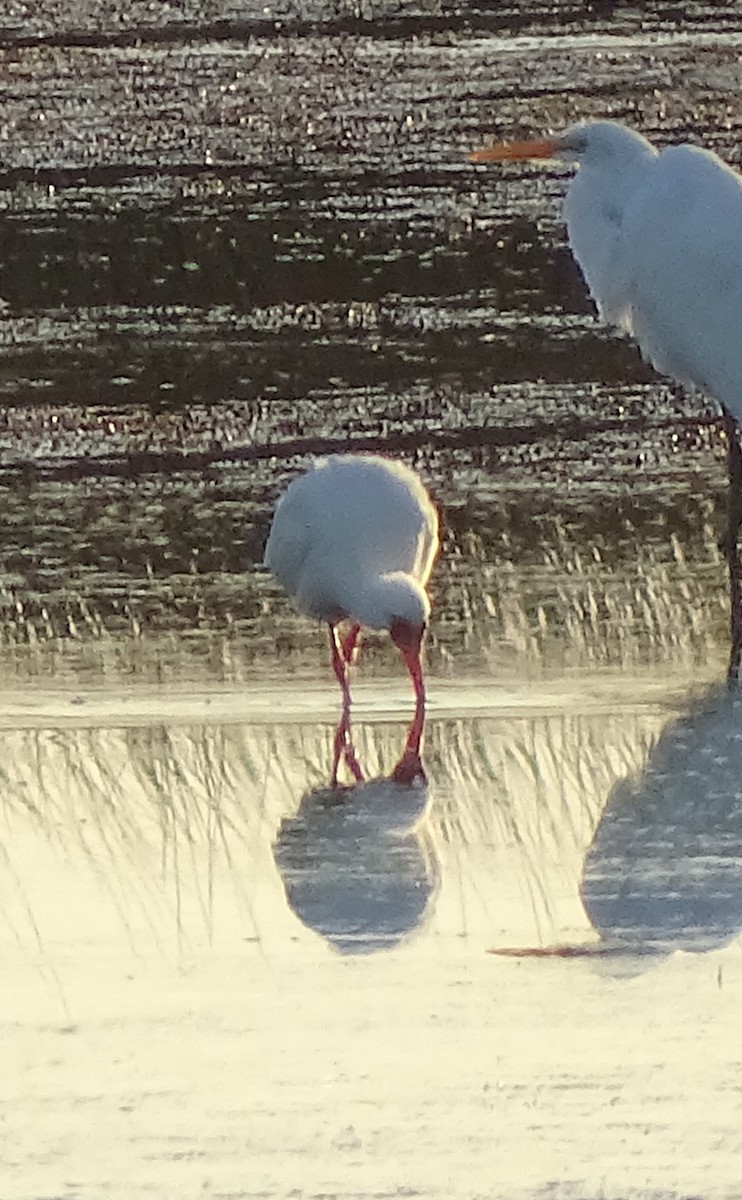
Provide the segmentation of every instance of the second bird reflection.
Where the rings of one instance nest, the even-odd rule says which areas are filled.
[[[726,945],[742,931],[742,697],[723,688],[714,688],[684,715],[665,728],[642,771],[614,787],[585,859],[581,892],[587,915],[605,943],[667,954],[675,949],[702,952]]]
[[[415,711],[401,756],[391,775],[392,782],[407,786],[426,780],[421,755],[425,716],[425,694],[421,654],[431,606],[426,588],[439,547],[438,514],[419,476],[405,464],[373,455],[338,455],[317,461],[311,470],[292,482],[278,502],[264,555],[265,564],[292,597],[301,612],[328,625],[333,669],[342,692],[342,710],[334,741],[329,787],[337,788],[341,762],[357,784],[364,776],[352,742],[350,669],[357,654],[362,627],[388,631],[402,655],[415,691]],[[339,631],[344,622],[349,626],[343,636]]]

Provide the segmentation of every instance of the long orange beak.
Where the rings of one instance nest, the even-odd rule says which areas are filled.
[[[478,163],[508,161],[522,161],[532,159],[544,159],[553,158],[558,148],[558,141],[553,138],[506,142],[498,144],[492,147],[475,151],[468,155],[469,161]]]

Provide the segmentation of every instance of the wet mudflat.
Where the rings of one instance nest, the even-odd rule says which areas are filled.
[[[3,1114],[2,1198],[195,1197],[730,1197],[739,1195],[740,730],[738,703],[723,691],[728,622],[725,570],[716,544],[725,514],[725,445],[713,404],[670,387],[594,319],[558,220],[564,181],[557,168],[474,169],[465,152],[493,138],[559,127],[580,116],[615,115],[660,141],[699,140],[739,166],[741,5],[409,4],[184,4],[7,5],[0,19],[0,667]],[[403,740],[411,702],[394,653],[377,637],[365,645],[357,692],[357,746],[371,781],[338,805],[324,791],[336,710],[322,632],[301,619],[258,566],[276,494],[313,453],[357,448],[399,454],[419,467],[441,507],[445,546],[434,576],[426,791],[403,795],[384,781]]]

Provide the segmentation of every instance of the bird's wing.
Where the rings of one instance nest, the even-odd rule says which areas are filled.
[[[282,586],[291,594],[296,593],[304,564],[311,550],[312,542],[312,527],[304,496],[303,478],[299,478],[293,482],[279,500],[264,553],[264,562]]]
[[[363,472],[344,455],[317,461],[310,470],[292,482],[278,503],[264,554],[265,564],[305,614],[320,620],[341,619],[349,610],[354,580],[361,578],[366,568],[373,565],[365,522],[374,523],[377,518],[373,495],[368,497],[363,486]]]
[[[439,549],[439,522],[437,510],[429,502],[421,515],[421,521],[418,540],[418,553],[415,574],[424,587],[430,575]]]
[[[640,192],[625,214],[622,242],[628,291],[631,301],[631,330],[645,355],[658,370],[699,388],[737,414],[742,416],[742,178],[714,155],[692,146],[668,148],[658,158],[651,184]]]
[[[349,463],[339,460],[329,465],[338,480],[348,478],[339,490],[332,521],[333,536],[344,549],[344,559],[359,573],[384,574],[399,571],[420,576],[419,568],[429,551],[427,547],[431,537],[429,511],[435,516],[435,511],[419,478],[402,463],[369,456],[360,457]]]
[[[381,505],[379,513],[380,523],[375,535],[370,538],[371,542],[376,541],[376,546],[369,553],[368,560],[373,562],[379,573],[402,572],[413,575],[424,586],[430,574],[438,545],[438,520],[437,513],[420,481],[409,476],[401,485],[397,502]]]

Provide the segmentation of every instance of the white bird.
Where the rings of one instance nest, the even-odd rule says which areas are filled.
[[[569,242],[602,319],[630,334],[653,367],[678,381],[699,388],[723,407],[727,432],[730,485],[728,552],[732,598],[732,650],[729,678],[737,679],[742,642],[740,607],[742,587],[737,541],[742,509],[742,460],[734,418],[742,419],[742,177],[712,152],[689,144],[656,149],[645,137],[615,121],[588,121],[574,125],[558,135],[537,140],[506,143],[472,153],[470,160],[480,162],[554,159],[579,167],[568,188],[564,208]]]
[[[349,671],[362,627],[387,631],[402,655],[414,687],[416,706],[403,754],[392,776],[400,784],[424,777],[420,756],[425,712],[425,694],[420,652],[430,613],[430,602],[426,588],[439,547],[438,513],[417,473],[403,463],[372,455],[338,455],[318,460],[312,469],[292,482],[279,500],[264,553],[264,563],[292,597],[302,613],[328,624],[333,667],[343,694],[343,714],[336,734],[331,782],[335,787],[341,754],[357,781],[362,778],[350,738],[350,702]],[[341,639],[337,626],[350,621],[349,632]]]

